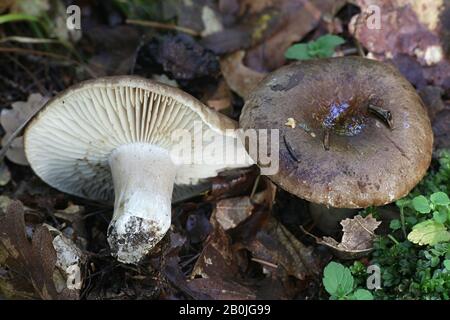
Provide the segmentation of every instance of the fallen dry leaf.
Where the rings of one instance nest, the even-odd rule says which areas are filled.
[[[264,78],[265,74],[255,71],[244,65],[243,60],[245,55],[245,51],[238,51],[221,59],[220,62],[222,73],[230,88],[239,95],[244,98],[248,97],[247,96],[258,83]]]
[[[59,262],[58,255],[53,244],[54,239],[50,231],[46,226],[40,225],[36,226],[31,236],[31,242],[28,238],[30,229],[25,227],[24,212],[24,206],[18,201],[12,201],[8,206],[6,213],[0,216],[0,240],[1,264],[7,266],[9,270],[14,270],[15,274],[11,283],[21,288],[28,286],[27,294],[41,299],[78,299],[79,290],[75,289],[68,289],[64,280],[66,279],[57,266]]]
[[[3,109],[0,115],[0,122],[3,128],[6,132],[2,139],[2,145],[5,145],[11,135],[30,119],[44,104],[48,99],[38,93],[30,94],[27,101],[18,101],[11,104],[12,109]],[[13,140],[12,144],[6,153],[6,157],[13,162],[22,165],[28,165],[23,148],[23,137],[19,136]]]
[[[210,298],[214,300],[254,300],[256,297],[256,293],[252,290],[242,285],[231,280],[225,280],[219,276],[214,278],[198,278],[193,280],[189,280],[188,284],[191,289],[194,290],[207,293]]]
[[[253,42],[258,44],[247,51],[246,60],[245,58],[246,65],[253,69],[261,72],[266,71],[271,71],[281,66],[285,63],[284,53],[291,44],[300,40],[317,26],[322,16],[322,12],[315,6],[313,1],[305,0],[283,0],[274,2],[260,13],[257,26],[253,30],[252,34]]]
[[[275,272],[280,272],[284,270],[286,274],[297,278],[303,281],[306,277],[316,275],[320,269],[317,256],[315,256],[313,248],[305,246],[296,238],[280,223],[270,215],[262,224],[253,238],[243,241],[243,246],[249,250],[256,262],[260,263]]]
[[[225,113],[231,108],[232,104],[232,94],[228,85],[224,80],[221,80],[218,85],[214,92],[208,95],[208,94],[202,99],[206,104],[206,105],[215,110]]]
[[[212,181],[211,191],[208,195],[205,200],[208,201],[216,201],[221,199],[239,196],[243,195],[248,194],[253,186],[257,177],[257,171],[255,167],[249,167],[251,168],[237,169],[231,170],[220,173],[217,177],[213,178]]]
[[[216,210],[215,215],[216,219],[220,225],[225,231],[234,228],[250,216],[254,207],[253,203],[248,196],[243,196],[245,197],[230,198],[219,201],[216,206]]]
[[[370,57],[380,60],[390,60],[395,64],[399,55],[407,55],[414,59],[422,66],[425,79],[430,83],[446,88],[450,88],[450,63],[445,59],[444,52],[436,27],[438,24],[436,20],[440,14],[442,6],[438,5],[439,0],[433,4],[420,0],[413,3],[409,1],[399,0],[392,1],[372,0],[353,0],[361,8],[362,13],[352,18],[349,29],[362,45],[368,49]],[[373,28],[374,16],[371,15],[370,5],[377,5],[380,9],[380,28]],[[411,81],[411,75],[407,78]],[[417,86],[420,84],[412,82]]]
[[[378,221],[370,215],[369,215],[364,218],[360,215],[354,216],[356,217],[344,219],[341,223],[343,230],[343,235],[340,243],[333,238],[329,237],[324,237],[319,243],[327,246],[333,249],[333,250],[339,258],[346,259],[353,259],[366,254],[372,250],[373,246],[373,241],[375,237],[375,231],[382,222]]]
[[[235,262],[234,254],[231,248],[231,239],[217,221],[214,212],[210,220],[213,227],[213,231],[205,242],[203,249],[195,265],[190,277],[193,279],[196,277],[209,278],[216,277],[214,278],[228,277],[232,278],[238,271],[238,266]]]

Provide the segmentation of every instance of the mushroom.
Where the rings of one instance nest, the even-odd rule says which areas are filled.
[[[310,202],[312,211],[326,211],[329,219],[333,213],[345,218],[349,209],[385,205],[405,196],[423,178],[431,161],[433,137],[430,121],[420,98],[410,83],[391,65],[357,57],[338,58],[304,61],[285,66],[268,75],[253,91],[247,99],[240,118],[240,127],[244,129],[278,129],[280,137],[279,172],[268,177],[285,190]],[[295,127],[285,125],[291,118],[296,122]],[[258,160],[254,155],[250,154],[254,161]],[[337,210],[327,210],[331,207]]]
[[[251,161],[248,157],[234,130],[238,126],[234,121],[210,109],[188,94],[175,88],[135,76],[117,76],[87,81],[69,88],[50,100],[27,127],[25,134],[25,154],[32,168],[39,177],[54,188],[73,195],[99,201],[114,202],[114,213],[108,229],[108,240],[112,252],[120,262],[137,264],[163,237],[171,225],[171,198],[174,184],[189,188],[226,169],[251,165]],[[238,159],[223,158],[223,147],[235,152]],[[186,154],[180,156],[176,148]]]

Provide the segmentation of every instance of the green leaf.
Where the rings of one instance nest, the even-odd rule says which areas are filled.
[[[309,45],[300,43],[301,44],[296,44],[288,48],[285,53],[285,57],[288,59],[303,60],[307,60],[312,58],[309,54],[308,46]]]
[[[401,223],[399,219],[393,219],[390,223],[390,228],[393,230],[399,230],[401,227]]]
[[[445,259],[443,263],[445,268],[449,271],[450,271],[450,260],[447,259],[446,261]]]
[[[353,291],[354,281],[353,277],[349,268],[347,268],[341,264],[334,262],[330,262],[324,269],[323,283],[326,290],[330,295],[335,297],[340,298],[344,297]]]
[[[431,202],[437,205],[441,205],[445,206],[450,204],[450,200],[447,194],[443,192],[435,192],[437,193],[433,193],[430,197]]]
[[[416,217],[412,216],[408,216],[410,217],[406,217],[405,220],[406,223],[412,226],[416,224],[418,222]]]
[[[445,210],[441,210],[437,211],[434,211],[433,214],[433,218],[436,222],[444,224],[446,222],[448,215],[447,211]]]
[[[12,13],[14,14],[10,14],[0,15],[0,24],[11,22],[28,21],[36,22],[40,20],[36,17],[31,15],[16,13]]]
[[[318,38],[315,42],[318,46],[319,48],[326,49],[332,49],[334,52],[335,47],[341,45],[345,43],[345,40],[341,37],[332,34],[328,34]]]
[[[336,46],[343,44],[345,40],[337,35],[328,34],[318,38],[316,41],[311,41],[305,44],[306,43],[295,44],[286,50],[285,55],[286,59],[305,60],[316,58],[327,58],[332,56],[334,52]]]
[[[412,231],[408,234],[408,240],[416,244],[423,245],[432,245],[436,244],[440,242],[450,241],[450,234],[444,225],[433,220],[426,220],[414,226]]]
[[[415,210],[421,213],[430,213],[431,211],[431,209],[427,198],[422,195],[415,197],[412,201],[413,206]]]
[[[359,289],[354,292],[353,297],[354,300],[373,300],[374,298],[371,292],[365,289]]]
[[[394,203],[399,207],[403,207],[407,206],[410,202],[410,199],[408,198],[403,198],[398,200]]]

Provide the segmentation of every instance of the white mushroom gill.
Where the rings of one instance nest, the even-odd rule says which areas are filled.
[[[51,100],[25,130],[25,153],[32,168],[40,178],[56,189],[81,197],[99,201],[115,202],[113,218],[108,231],[108,238],[113,254],[121,261],[128,263],[137,263],[164,235],[170,227],[171,199],[174,184],[189,185],[196,184],[206,178],[216,176],[218,172],[229,168],[249,166],[252,162],[247,156],[244,162],[221,162],[221,153],[206,156],[215,160],[208,163],[179,163],[170,156],[170,150],[175,146],[171,135],[177,130],[189,131],[192,138],[204,134],[214,137],[222,137],[225,145],[233,145],[238,139],[232,134],[227,134],[226,129],[236,129],[236,123],[208,108],[194,98],[177,89],[134,76],[121,76],[88,81],[68,89]],[[200,121],[203,125],[198,133],[194,125]],[[243,146],[237,142],[237,152],[244,150]],[[202,151],[206,155],[211,148],[206,148]],[[196,145],[188,139],[187,145]]]

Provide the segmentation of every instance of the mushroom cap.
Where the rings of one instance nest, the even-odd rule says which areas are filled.
[[[254,90],[247,100],[240,118],[240,126],[244,129],[279,129],[279,172],[268,177],[285,190],[311,202],[338,208],[362,208],[387,204],[406,195],[423,178],[431,161],[433,137],[430,121],[420,98],[410,83],[392,65],[357,57],[338,58],[303,61],[285,66],[268,75]],[[393,123],[392,128],[380,117],[369,111],[369,105],[391,112]],[[324,138],[329,133],[329,150],[325,149]],[[294,129],[288,118],[293,118],[296,124]]]
[[[238,126],[236,122],[210,109],[190,95],[176,88],[136,76],[117,76],[94,79],[82,82],[67,89],[50,100],[26,128],[25,135],[25,152],[30,165],[39,177],[53,187],[69,194],[100,201],[111,202],[114,198],[114,188],[108,160],[112,151],[122,145],[138,142],[150,143],[169,149],[173,144],[171,140],[171,134],[174,130],[183,129],[193,132],[195,128],[194,123],[199,120],[204,130],[208,130],[233,140],[227,129],[234,129]],[[218,172],[235,165],[215,164],[208,165],[191,163],[179,165],[175,182],[185,187],[196,184],[206,178],[216,176]]]

